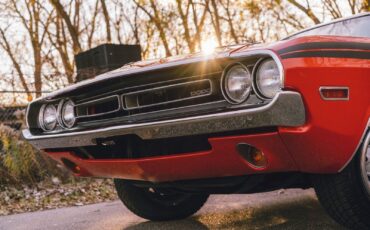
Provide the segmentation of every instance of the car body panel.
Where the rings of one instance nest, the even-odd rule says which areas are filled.
[[[331,173],[339,171],[352,157],[355,152],[367,125],[370,115],[370,60],[363,59],[345,58],[311,57],[309,58],[297,58],[284,60],[283,64],[286,70],[286,88],[300,92],[303,97],[304,102],[307,113],[307,124],[302,127],[290,129],[291,128],[280,128],[280,133],[283,139],[290,151],[295,153],[295,158],[299,165],[300,169],[305,172],[324,173]],[[322,99],[319,92],[319,88],[324,86],[345,87],[349,87],[349,100],[330,101]]]
[[[370,57],[370,39],[354,37],[318,36],[308,36],[285,41],[274,44],[274,49],[279,55],[285,70],[285,88],[291,90],[299,92],[303,97],[307,114],[307,125],[296,128],[288,128],[280,127],[279,131],[290,152],[294,153],[294,157],[301,171],[315,173],[334,173],[340,171],[354,155],[364,133],[367,129],[370,115],[370,58],[363,58],[362,54]],[[321,99],[319,87],[349,87],[349,101],[328,101]],[[283,58],[290,54],[297,54],[295,58]],[[337,51],[337,57],[331,56],[331,51]],[[298,55],[305,52],[309,52],[310,56]],[[359,58],[356,54],[360,54]]]
[[[49,156],[63,164],[63,159],[69,160],[75,163],[79,168],[78,176],[110,177],[137,180],[142,180],[154,182],[161,182],[183,180],[187,180],[199,178],[204,178],[221,177],[262,173],[268,173],[284,171],[297,171],[296,165],[277,132],[268,133],[214,138],[209,139],[212,149],[209,151],[181,154],[169,156],[138,159],[117,159],[113,160],[81,159],[70,152],[49,152]],[[248,163],[237,151],[236,145],[240,143],[246,143],[262,150],[269,160],[267,166],[263,168],[257,168]]]

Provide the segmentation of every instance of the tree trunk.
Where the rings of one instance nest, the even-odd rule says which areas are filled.
[[[75,54],[79,53],[82,50],[80,45],[78,32],[75,27],[72,23],[71,20],[68,15],[61,3],[60,4],[59,0],[50,0],[51,3],[54,7],[60,17],[64,20],[66,24],[71,37],[73,42],[73,49]]]
[[[110,20],[109,13],[106,6],[105,0],[101,0],[102,9],[105,21],[106,26],[107,40],[108,43],[111,43],[111,35],[110,24]]]
[[[213,13],[214,15],[211,14],[213,23],[214,25],[215,33],[219,46],[222,46],[222,38],[221,33],[220,20],[220,16],[219,14],[217,5],[215,0],[211,0],[211,4],[213,9]]]
[[[295,6],[309,17],[315,24],[319,24],[321,23],[320,21],[313,12],[311,8],[308,6],[307,8],[302,5],[295,0],[288,0],[289,2]]]

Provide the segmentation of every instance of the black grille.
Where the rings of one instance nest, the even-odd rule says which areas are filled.
[[[98,144],[97,146],[90,146],[68,149],[68,151],[72,151],[81,158],[88,159],[131,159],[170,155],[177,154],[191,153],[211,150],[211,147],[206,136],[182,137],[174,138],[151,140],[143,140],[134,135],[129,135],[125,136],[117,137],[114,138],[97,140]]]
[[[212,94],[212,85],[210,79],[200,80],[180,83],[139,91],[133,92],[123,95],[124,108],[127,110],[130,110],[155,106],[172,103],[203,97],[208,96]]]
[[[220,91],[220,81],[221,71],[216,73],[166,81],[149,84],[138,85],[133,87],[129,87],[114,91],[110,94],[97,95],[90,99],[85,99],[77,103],[75,109],[77,116],[77,123],[83,126],[87,126],[92,122],[103,122],[106,120],[112,122],[117,119],[121,122],[133,122],[145,117],[150,117],[151,120],[157,120],[164,117],[163,111],[172,116],[182,114],[187,111],[181,111],[181,107],[193,113],[195,111],[189,107],[200,105],[204,105],[203,109],[199,107],[196,111],[200,112],[204,109],[209,109],[221,104],[224,100]]]
[[[105,115],[109,113],[113,113],[119,111],[121,106],[120,105],[120,101],[118,96],[116,95],[115,95],[103,98],[94,100],[79,104],[75,106],[76,116],[77,118],[88,117]]]

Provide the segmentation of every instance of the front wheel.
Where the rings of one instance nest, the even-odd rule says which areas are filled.
[[[208,199],[209,195],[205,194],[198,195],[179,193],[171,191],[159,190],[155,188],[139,187],[134,185],[127,180],[115,179],[114,182],[117,193],[120,199],[127,208],[135,214],[143,218],[154,221],[162,221],[182,219],[192,215],[200,209]]]
[[[313,176],[313,180],[316,193],[321,204],[327,211],[330,216],[339,223],[350,229],[370,229],[370,159],[370,134],[369,134],[364,142],[360,151],[348,166],[340,173],[332,175],[317,175]]]

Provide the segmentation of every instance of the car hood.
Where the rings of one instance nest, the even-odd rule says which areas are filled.
[[[254,46],[256,44],[240,44],[238,45],[233,45],[221,47],[216,48],[213,52],[209,53],[201,52],[194,53],[182,55],[172,56],[164,58],[152,59],[135,62],[129,63],[119,68],[114,70],[97,76],[92,79],[103,79],[112,77],[117,74],[121,75],[119,76],[130,74],[138,71],[140,72],[144,72],[148,70],[153,70],[158,69],[191,63],[216,59],[230,56],[230,54],[239,50]]]

